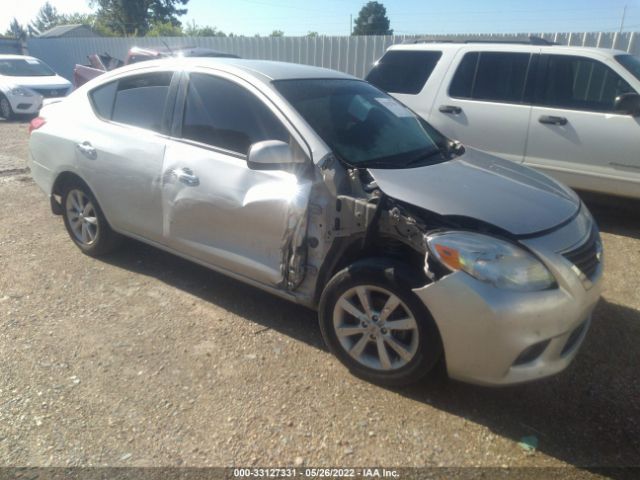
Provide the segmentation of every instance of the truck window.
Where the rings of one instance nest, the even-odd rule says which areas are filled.
[[[541,80],[537,81],[536,105],[555,107],[596,112],[614,112],[615,97],[627,93],[636,93],[629,84],[610,68],[599,61],[584,57],[564,55],[548,55],[543,60],[543,65],[547,63]]]
[[[452,80],[449,90],[450,97],[508,103],[521,103],[523,99],[526,80],[531,54],[527,53],[495,52],[470,52],[464,56]]]
[[[420,93],[433,71],[443,52],[438,51],[407,51],[393,50],[386,53],[376,64],[367,76],[366,80],[382,90],[390,93],[413,94]]]

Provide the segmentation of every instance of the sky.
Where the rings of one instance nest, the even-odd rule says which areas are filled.
[[[497,33],[516,33],[606,31],[619,31],[625,4],[627,8],[624,31],[640,31],[640,0],[405,0],[382,0],[395,34]],[[365,0],[191,0],[187,5],[188,13],[179,19],[184,23],[194,21],[199,25],[214,26],[225,32],[252,36],[256,34],[267,35],[274,30],[282,30],[287,35],[304,35],[311,31],[327,35],[349,35],[350,15],[355,19]],[[14,16],[24,25],[34,17],[45,0],[0,0],[0,31],[5,31]],[[61,13],[92,12],[88,0],[49,0]]]

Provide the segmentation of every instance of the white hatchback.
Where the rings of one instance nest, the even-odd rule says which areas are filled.
[[[368,81],[396,97],[448,137],[495,155],[538,169],[577,189],[640,198],[640,58],[618,50],[540,44],[540,39],[529,44],[507,43],[424,43],[395,45],[389,48],[367,76]]]
[[[17,114],[32,115],[38,113],[45,99],[64,97],[73,89],[70,82],[57,74],[47,65],[37,58],[19,55],[0,55],[0,116],[6,119],[10,119]]]

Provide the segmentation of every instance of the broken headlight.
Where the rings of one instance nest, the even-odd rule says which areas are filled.
[[[453,271],[461,270],[479,280],[490,284],[498,288],[521,291],[535,291],[547,289],[555,285],[555,279],[546,267],[533,255],[511,243],[487,235],[458,231],[451,231],[428,235],[427,240],[429,253],[438,259],[444,266]]]

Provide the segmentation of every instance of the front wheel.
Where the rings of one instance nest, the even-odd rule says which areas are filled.
[[[400,386],[416,382],[430,372],[442,354],[441,340],[435,322],[426,308],[410,288],[416,284],[412,280],[416,275],[404,265],[389,261],[372,259],[358,262],[337,273],[328,284],[323,293],[319,309],[320,326],[325,341],[332,352],[352,373],[374,383],[391,386]]]
[[[6,120],[10,120],[14,117],[14,113],[12,109],[11,105],[9,101],[5,96],[1,95],[0,96],[0,116],[6,119]]]

